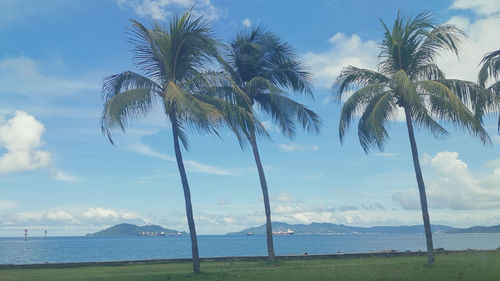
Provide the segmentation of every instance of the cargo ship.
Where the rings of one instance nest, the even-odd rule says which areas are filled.
[[[294,233],[294,231],[290,229],[287,229],[287,231],[281,231],[271,233],[274,235],[293,235]]]

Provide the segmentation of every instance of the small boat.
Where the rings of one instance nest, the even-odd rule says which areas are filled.
[[[253,232],[249,232],[245,235],[250,236],[254,236],[255,234]]]
[[[290,229],[286,230],[288,231],[283,231],[273,232],[273,235],[293,235],[294,233],[294,231]]]
[[[141,232],[136,235],[141,236],[153,236],[151,237],[160,236],[166,236],[166,233],[164,232]]]

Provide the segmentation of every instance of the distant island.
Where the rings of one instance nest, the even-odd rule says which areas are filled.
[[[119,224],[100,231],[92,234],[87,234],[87,236],[149,236],[175,236],[186,235],[186,232],[181,232],[176,230],[164,228],[158,225],[149,225],[139,226],[131,224],[123,223],[124,224]]]
[[[482,226],[476,226],[468,228],[460,228],[454,229],[449,231],[449,233],[500,233],[500,225],[496,225],[492,226],[488,226],[490,227]]]
[[[424,233],[424,229],[423,225],[403,226],[385,226],[363,227],[355,227],[342,224],[321,223],[301,224],[291,224],[280,222],[272,222],[273,232],[285,232],[289,229],[293,230],[295,234],[376,234],[403,234]],[[500,233],[500,225],[486,227],[480,226],[468,228],[458,228],[442,225],[431,225],[431,228],[434,233]],[[266,233],[265,224],[257,227],[251,227],[238,232],[231,232],[225,235],[240,235],[255,234],[257,235]]]

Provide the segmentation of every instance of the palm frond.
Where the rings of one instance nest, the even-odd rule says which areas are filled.
[[[357,114],[367,106],[375,96],[382,93],[387,85],[379,84],[374,84],[362,88],[357,91],[346,100],[342,108],[339,124],[339,137],[342,144],[344,136],[354,117]]]
[[[433,63],[428,63],[430,64],[425,64],[416,66],[416,67],[411,69],[409,76],[412,80],[416,81],[425,80],[441,80],[445,79],[445,75],[443,71],[435,64]]]
[[[416,86],[407,75],[404,70],[399,70],[393,76],[390,84],[393,89],[393,91],[397,93],[398,97],[397,103],[404,108],[409,111],[410,115],[414,121],[416,125],[427,128],[436,138],[447,134],[447,131],[432,118],[423,100],[417,92]]]
[[[165,112],[169,115],[173,112],[176,114],[178,120],[183,123],[183,127],[188,126],[197,130],[201,133],[205,133],[209,132],[216,133],[215,129],[218,125],[222,114],[212,105],[202,101],[195,96],[187,92],[173,82],[169,82],[165,90],[163,99]]]
[[[366,153],[372,148],[378,148],[379,150],[383,150],[384,144],[390,139],[386,128],[388,119],[397,108],[394,98],[389,91],[379,93],[372,98],[363,113],[358,124],[358,135],[360,143]]]
[[[475,118],[482,122],[483,116],[490,111],[495,110],[496,103],[496,99],[492,92],[472,82],[455,79],[447,79],[443,80],[436,81],[444,85],[448,88],[466,105],[471,107],[474,112]]]
[[[356,87],[360,88],[374,84],[381,84],[388,83],[390,79],[384,75],[375,71],[364,69],[357,68],[352,66],[347,66],[349,67],[344,67],[331,89],[332,93],[337,101],[341,101],[343,96],[347,91]]]
[[[482,66],[478,74],[478,83],[484,87],[489,79],[493,79],[498,80],[498,76],[500,75],[500,50],[496,50],[498,51],[491,52],[485,55],[481,61]]]
[[[115,128],[119,128],[124,132],[126,126],[129,122],[134,121],[150,112],[155,93],[151,89],[145,88],[136,88],[134,89],[126,90],[106,100],[101,118],[101,129],[107,136],[110,142],[114,144],[112,137]]]
[[[130,33],[130,37],[129,41],[133,47],[132,51],[135,64],[142,73],[146,76],[151,77],[163,85],[172,75],[171,62],[172,52],[169,35],[167,32],[158,30],[150,30],[140,23],[134,20],[130,20],[133,24]]]
[[[302,104],[295,101],[283,95],[275,94],[263,94],[256,96],[256,100],[259,104],[261,109],[265,112],[269,114],[278,125],[284,135],[291,138],[295,135],[295,130],[296,128],[295,121],[299,123],[306,131],[318,134],[321,126],[321,122],[317,114]]]
[[[455,93],[449,88],[443,84],[437,81],[422,81],[417,83],[422,91],[430,95],[429,99],[431,110],[437,117],[449,121],[459,129],[464,128],[477,137],[485,144],[492,143],[486,131],[481,124],[480,120],[476,118],[472,112],[470,112],[460,99],[456,93]]]

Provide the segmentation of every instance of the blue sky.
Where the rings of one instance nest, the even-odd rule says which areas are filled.
[[[130,17],[147,24],[155,20],[168,20],[172,14],[192,6],[193,0],[148,0],[62,1],[9,0],[0,2],[0,141],[0,236],[21,235],[25,226],[35,235],[46,229],[54,235],[81,235],[121,222],[160,224],[170,228],[186,230],[183,195],[173,155],[171,134],[168,123],[159,110],[116,137],[116,146],[112,146],[100,131],[99,120],[102,107],[100,92],[103,77],[133,68],[127,32]],[[343,66],[352,65],[374,69],[377,63],[378,47],[382,34],[379,18],[391,25],[399,9],[411,15],[428,8],[438,23],[455,23],[469,35],[459,59],[447,53],[438,62],[448,77],[474,81],[483,53],[500,48],[498,33],[500,5],[495,0],[405,1],[261,1],[200,0],[196,3],[195,12],[210,18],[217,37],[222,41],[230,40],[238,30],[258,25],[264,26],[292,44],[314,76],[314,99],[297,98],[320,114],[323,124],[320,137],[299,132],[293,140],[283,138],[266,115],[262,117],[272,136],[272,141],[260,140],[260,149],[268,180],[274,220],[293,223],[332,222],[359,226],[421,224],[417,190],[406,129],[397,115],[391,126],[391,140],[383,152],[374,151],[366,155],[359,144],[354,126],[342,146],[338,139],[338,119],[341,105],[329,101],[329,87]],[[416,133],[428,194],[432,222],[460,227],[500,224],[500,139],[496,132],[496,116],[490,115],[485,124],[494,145],[485,147],[465,132],[451,128],[448,138],[436,140],[424,131]],[[230,132],[223,132],[223,139],[190,132],[191,150],[184,153],[191,189],[197,228],[201,234],[219,234],[265,223],[258,174],[249,149],[242,151]]]

